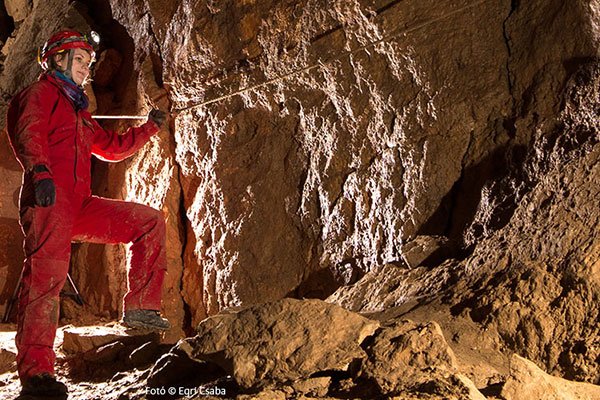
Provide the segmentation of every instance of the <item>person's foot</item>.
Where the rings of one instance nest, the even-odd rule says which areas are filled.
[[[125,311],[122,321],[123,325],[133,328],[140,328],[154,330],[167,330],[171,328],[171,325],[167,319],[161,317],[159,311],[153,310],[147,310],[138,309],[134,310],[129,310]]]
[[[67,399],[68,388],[65,384],[56,380],[56,378],[48,373],[43,373],[41,374],[35,375],[29,378],[23,383],[19,398],[20,399],[31,399],[35,398],[44,399]]]

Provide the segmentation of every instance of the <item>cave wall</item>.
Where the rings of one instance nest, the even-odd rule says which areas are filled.
[[[188,1],[122,0],[80,2],[53,1],[37,2],[18,27],[0,76],[1,115],[10,96],[36,78],[35,50],[53,30],[68,24],[83,30],[98,26],[108,34],[117,28],[123,32],[110,43],[124,59],[108,84],[94,86],[99,112],[141,113],[156,105],[171,111],[170,126],[131,160],[117,165],[95,165],[97,193],[146,203],[163,210],[169,225],[169,269],[165,293],[167,314],[182,325],[187,317],[193,324],[223,308],[291,296],[324,296],[387,263],[405,264],[410,244],[424,237],[442,238],[448,257],[464,257],[463,250],[505,225],[521,199],[531,188],[536,172],[518,168],[534,138],[551,134],[560,105],[560,92],[576,66],[598,55],[597,6],[596,1],[452,1],[312,0],[304,2],[263,0]],[[101,286],[122,293],[123,247],[93,248],[83,244],[74,253],[74,262],[91,277],[112,270],[100,285],[82,275],[77,278],[101,312],[117,308],[119,295],[107,294]],[[20,178],[4,141],[0,172],[9,184],[2,188],[2,230],[18,238],[14,200]],[[0,272],[14,281],[19,262],[14,239],[1,242],[8,260],[0,264]],[[1,299],[7,298],[9,283],[5,284]],[[494,184],[504,178],[514,185]]]
[[[355,285],[340,288],[327,300],[350,310],[366,313],[400,314],[407,319],[431,319],[442,321],[445,337],[452,337],[453,345],[461,347],[471,333],[477,337],[470,346],[483,353],[497,351],[504,360],[507,353],[516,353],[530,359],[550,373],[570,379],[598,384],[600,375],[599,316],[600,287],[598,277],[600,250],[598,196],[600,173],[600,107],[600,64],[597,59],[579,66],[558,96],[563,100],[554,129],[534,138],[521,166],[537,179],[526,182],[532,189],[523,195],[506,224],[477,242],[472,253],[463,260],[448,259],[436,266],[408,269],[389,264],[380,271],[368,274]],[[494,381],[493,375],[478,369],[479,382]],[[498,183],[515,187],[515,179],[507,178]],[[465,330],[462,326],[465,322],[476,327]],[[489,353],[481,356],[489,360],[495,358]]]
[[[226,306],[277,298],[287,294],[324,296],[340,284],[349,283],[386,262],[402,262],[402,245],[419,234],[429,220],[428,234],[445,234],[448,215],[429,221],[459,178],[464,167],[485,157],[475,149],[495,147],[495,121],[508,117],[511,109],[505,66],[507,51],[502,28],[511,5],[484,6],[462,3],[306,2],[243,2],[198,3],[195,9],[179,9],[187,27],[181,46],[171,39],[174,33],[164,33],[164,80],[172,92],[176,110],[273,79],[273,83],[211,104],[181,111],[176,118],[177,158],[181,166],[188,217],[196,240],[195,253],[205,289],[204,302],[209,313]]]
[[[288,295],[324,296],[339,284],[350,283],[386,263],[404,263],[405,250],[417,237],[434,235],[448,238],[446,256],[463,256],[460,250],[503,226],[531,184],[519,166],[534,136],[551,133],[566,80],[578,64],[597,54],[597,39],[591,2],[528,2],[358,2],[224,1],[216,2],[182,3],[169,12],[171,24],[167,29],[153,29],[163,50],[163,80],[173,99],[177,158],[180,165],[184,200],[190,227],[186,260],[184,287],[186,299],[195,315],[233,305],[246,304]],[[512,191],[492,183],[508,176],[519,190]],[[195,288],[203,287],[202,306]]]

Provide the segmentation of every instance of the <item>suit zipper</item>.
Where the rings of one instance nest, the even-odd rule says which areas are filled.
[[[75,160],[74,164],[75,168],[74,167],[74,172],[75,188],[77,185],[77,180],[78,182],[77,175],[78,154],[78,142],[77,144],[79,133],[79,114],[76,110],[76,131],[74,137],[75,135]]]

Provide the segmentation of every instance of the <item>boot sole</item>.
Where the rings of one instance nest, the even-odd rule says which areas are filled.
[[[134,321],[122,321],[122,324],[127,327],[131,328],[135,328],[147,330],[153,330],[166,331],[170,329],[170,327],[161,327],[154,325],[149,325],[142,322]]]

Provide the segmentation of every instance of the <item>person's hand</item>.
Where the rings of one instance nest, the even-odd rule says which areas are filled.
[[[159,127],[160,128],[162,128],[164,123],[166,119],[166,113],[158,109],[152,109],[148,115],[148,119],[151,120],[156,123]]]
[[[46,207],[54,205],[56,198],[56,192],[54,183],[52,178],[45,178],[35,182],[34,181],[35,202],[37,206]]]

